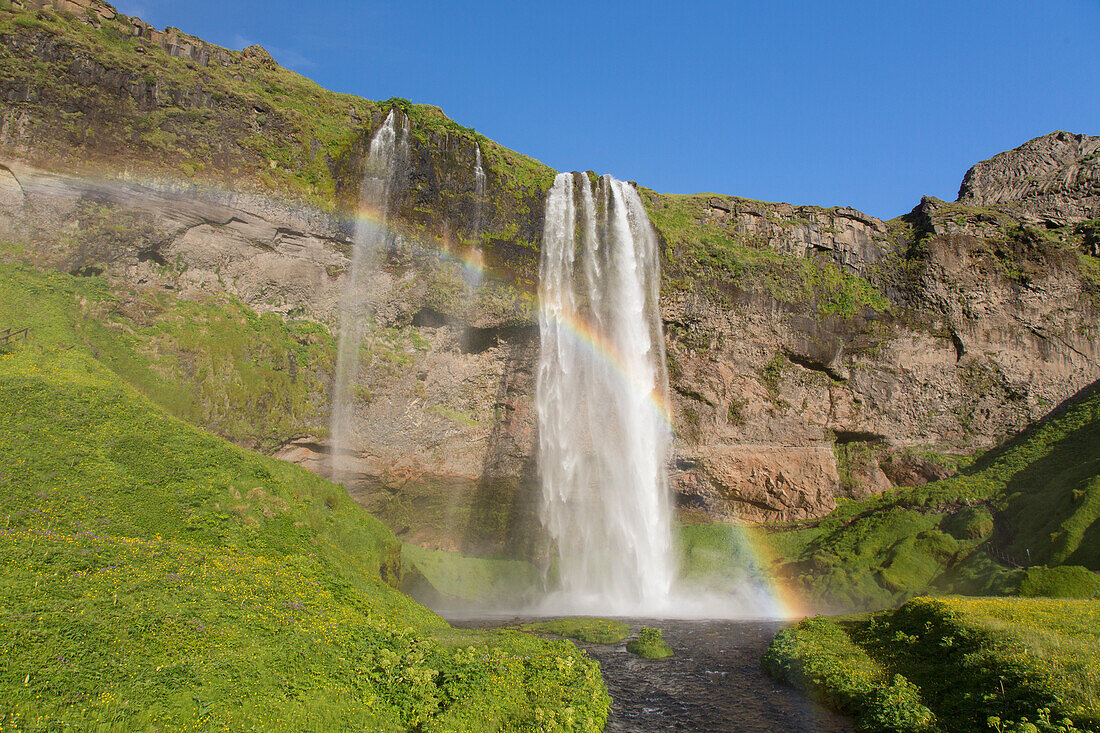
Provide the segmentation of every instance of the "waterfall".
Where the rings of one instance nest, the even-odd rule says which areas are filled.
[[[359,207],[356,218],[350,266],[339,304],[339,341],[332,397],[331,420],[331,451],[330,468],[332,481],[344,482],[352,476],[352,465],[348,459],[354,452],[353,436],[356,392],[355,387],[360,367],[360,347],[371,320],[372,308],[381,292],[377,279],[377,258],[387,238],[387,222],[392,206],[392,193],[397,174],[408,155],[408,119],[399,125],[397,113],[392,109],[372,138],[360,189]]]
[[[476,296],[476,291],[481,287],[483,276],[483,256],[480,242],[483,225],[483,215],[487,180],[482,164],[482,156],[480,144],[475,142],[475,165],[474,169],[475,187],[474,195],[475,201],[475,206],[472,232],[475,243],[470,258],[466,276],[468,291],[471,302]]]
[[[475,195],[477,203],[477,219],[478,229],[480,229],[480,222],[482,203],[485,195],[486,187],[486,176],[482,164],[482,154],[479,142],[475,144],[475,166],[474,170],[475,178]]]
[[[537,386],[540,475],[543,495],[542,518],[556,552],[559,587],[547,604],[568,612],[650,613],[668,608],[673,576],[670,507],[666,470],[670,441],[666,366],[658,306],[659,266],[657,239],[634,187],[605,175],[593,184],[585,174],[558,174],[548,195],[540,264],[540,353]]]

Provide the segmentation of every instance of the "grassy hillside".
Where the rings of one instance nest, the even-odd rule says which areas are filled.
[[[334,363],[335,345],[327,330],[313,322],[257,314],[229,296],[187,300],[153,288],[132,287],[98,277],[79,277],[19,264],[0,264],[0,327],[30,327],[35,344],[85,350],[174,415],[242,445],[268,451],[301,434],[324,435],[327,430],[328,386]]]
[[[831,706],[854,715],[864,731],[965,731],[1063,732],[1100,730],[1100,601],[968,598],[914,599],[894,611],[833,619],[816,617],[779,633],[764,658],[764,668],[772,675],[796,685]]]
[[[387,730],[599,730],[609,703],[596,665],[566,643],[549,643],[518,634],[485,635],[451,631],[442,620],[389,586],[400,581],[400,545],[388,530],[356,506],[341,488],[291,465],[250,453],[162,413],[78,344],[61,347],[31,343],[0,354],[0,430],[6,446],[0,457],[1,637],[6,653],[0,663],[1,725],[32,730],[105,725],[128,729],[235,729],[273,726],[288,729],[381,728]]]
[[[898,489],[875,498],[843,504],[825,519],[793,529],[778,529],[765,538],[774,556],[782,558],[775,569],[800,587],[813,600],[832,606],[881,607],[935,589],[968,593],[1014,592],[1023,576],[1010,565],[1078,565],[1100,571],[1100,400],[1100,385],[1092,385],[1071,402],[1005,444],[984,454],[954,477],[915,488]]]
[[[1026,579],[1033,595],[1093,596],[1090,572],[1100,569],[1100,395],[1100,385],[1094,385],[1007,443],[982,455],[951,478],[913,488],[900,488],[869,499],[844,502],[824,519],[788,526],[741,528],[690,525],[681,529],[682,573],[693,582],[727,584],[765,573],[781,578],[815,607],[834,610],[882,608],[931,591],[976,594],[1017,593]],[[771,561],[759,561],[747,547],[753,546]]]

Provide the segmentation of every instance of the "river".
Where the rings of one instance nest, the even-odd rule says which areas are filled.
[[[598,660],[614,706],[605,733],[653,733],[680,730],[696,733],[836,733],[853,731],[851,720],[824,710],[797,691],[768,677],[760,668],[760,659],[774,633],[784,625],[777,621],[665,620],[626,618],[636,629],[642,625],[661,628],[675,655],[667,660],[645,660],[626,651],[625,642],[613,646],[574,642]],[[519,618],[506,621],[455,621],[456,626],[496,626],[535,619]]]

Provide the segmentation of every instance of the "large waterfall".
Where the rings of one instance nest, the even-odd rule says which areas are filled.
[[[666,469],[670,440],[666,367],[658,307],[659,261],[656,236],[634,187],[606,175],[593,183],[587,175],[559,173],[548,196],[540,266],[540,322],[541,344],[537,390],[540,472],[543,495],[542,518],[555,548],[560,586],[547,605],[568,612],[650,613],[668,609],[673,576],[669,498]]]
[[[350,267],[339,305],[340,321],[339,342],[332,398],[331,423],[331,479],[341,483],[351,477],[351,464],[348,459],[354,452],[355,385],[360,368],[360,350],[364,336],[371,322],[372,306],[379,296],[377,258],[386,240],[394,185],[408,152],[408,119],[391,110],[372,138],[360,189],[359,209],[356,218]]]

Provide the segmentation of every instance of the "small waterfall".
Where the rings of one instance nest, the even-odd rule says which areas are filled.
[[[482,164],[482,154],[479,142],[475,144],[475,166],[474,170],[475,178],[475,196],[478,204],[477,208],[478,228],[480,231],[480,220],[482,204],[485,195],[486,187],[486,176]]]
[[[473,237],[475,244],[468,263],[467,272],[467,284],[471,298],[475,297],[476,291],[480,287],[483,277],[482,269],[483,258],[480,240],[482,232],[487,179],[482,164],[482,156],[480,144],[475,142],[475,165],[474,169],[475,185],[474,197],[475,201],[475,207],[473,223]]]
[[[548,599],[548,605],[569,612],[643,614],[668,609],[673,577],[670,506],[666,467],[670,444],[666,366],[658,306],[659,266],[657,239],[634,187],[605,175],[593,184],[585,174],[558,174],[547,198],[540,266],[540,355],[537,382],[539,465],[543,496],[542,519],[557,552],[560,589]]]
[[[355,451],[353,438],[356,392],[355,387],[360,367],[360,347],[371,321],[372,305],[379,295],[377,279],[377,258],[387,238],[387,223],[392,205],[392,192],[398,171],[408,156],[408,118],[399,125],[397,113],[392,109],[372,138],[360,189],[359,209],[356,218],[350,267],[339,305],[339,341],[332,397],[331,420],[331,451],[330,468],[332,481],[344,482],[351,477],[351,465],[348,458]]]

